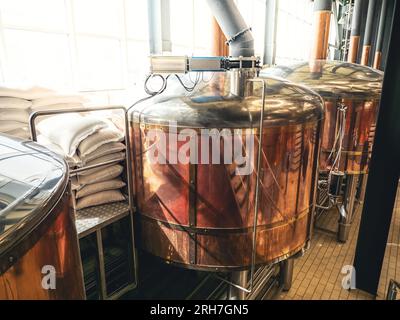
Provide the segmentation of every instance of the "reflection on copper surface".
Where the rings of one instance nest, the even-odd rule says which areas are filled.
[[[264,264],[278,261],[299,252],[309,239],[310,222],[317,155],[319,151],[320,122],[323,117],[323,103],[321,98],[307,88],[272,77],[263,78],[249,86],[245,98],[230,93],[230,73],[214,74],[212,81],[191,94],[175,92],[165,94],[137,107],[131,115],[130,129],[134,182],[142,249],[171,263],[176,263],[185,267],[212,271],[250,268],[252,253],[253,226],[256,225],[256,264]],[[262,80],[266,90],[262,137],[261,169],[259,173],[255,170],[248,175],[236,175],[237,164],[224,162],[224,143],[234,143],[235,136],[219,138],[222,143],[218,146],[221,158],[219,164],[202,161],[198,163],[177,163],[170,158],[181,146],[179,142],[175,145],[176,135],[188,128],[193,129],[197,140],[203,142],[202,129],[230,130],[241,129],[243,136],[248,129],[254,134],[251,165],[255,168],[258,156],[260,112],[262,105]],[[147,140],[147,133],[156,128],[167,134],[164,163],[149,161],[149,146],[154,142]],[[257,221],[254,221],[257,173],[260,181]],[[206,144],[199,143],[196,153],[212,157],[205,150],[214,150]],[[246,151],[247,141],[242,136],[242,141]],[[175,127],[168,126],[173,120]]]
[[[64,195],[45,222],[47,230],[39,240],[3,274],[0,277],[0,300],[33,299],[37,300],[60,299],[84,299],[84,292],[82,274],[77,237],[69,196]],[[50,290],[42,287],[42,280],[44,276],[42,273],[42,267],[47,265],[54,266],[56,273],[56,288]]]
[[[357,61],[357,57],[359,46],[360,40],[360,36],[352,36],[350,37],[350,41],[349,48],[348,57],[347,61],[351,63],[356,63]]]
[[[145,154],[140,155],[136,162],[142,166],[135,171],[144,177],[138,181],[137,194],[139,209],[142,215],[142,242],[144,249],[164,259],[201,268],[223,267],[228,268],[248,267],[250,263],[256,172],[249,176],[235,175],[235,164],[198,164],[195,169],[196,185],[190,185],[190,164],[180,165],[165,164],[151,164]],[[269,263],[300,250],[307,240],[311,205],[312,177],[317,135],[317,123],[302,125],[268,128],[264,132],[263,143],[260,202],[257,226],[257,263]],[[196,259],[191,262],[189,257],[190,233],[178,228],[174,230],[169,227],[170,224],[191,228],[189,213],[192,205],[195,205],[196,219],[192,237],[196,238],[195,245]],[[196,202],[191,204],[189,194],[191,187],[196,193]],[[146,135],[142,127],[142,138]]]
[[[382,52],[377,51],[375,54],[374,59],[373,68],[378,69],[380,69],[381,65],[382,57]]]
[[[0,134],[0,299],[84,299],[84,293],[82,272],[77,235],[71,205],[71,199],[68,183],[68,168],[62,157],[31,141],[26,141]],[[42,268],[49,265],[56,272],[55,288],[49,289],[42,286],[42,280],[46,274],[42,274]]]

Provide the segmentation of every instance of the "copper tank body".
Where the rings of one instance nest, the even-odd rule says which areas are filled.
[[[256,170],[247,175],[235,175],[236,164],[224,164],[222,148],[240,136],[235,134],[221,145],[221,164],[207,164],[205,160],[198,163],[174,164],[171,158],[185,142],[174,143],[174,138],[185,129],[191,128],[200,143],[194,151],[211,161],[212,156],[207,149],[212,150],[211,141],[202,129],[232,130],[243,129],[242,134],[247,129],[254,134],[254,144],[252,166],[256,169],[259,135],[258,126],[262,104],[260,83],[254,82],[244,98],[230,94],[230,74],[215,74],[210,84],[189,95],[174,95],[162,97],[139,108],[131,114],[131,139],[136,199],[139,211],[141,245],[143,249],[168,262],[199,270],[222,271],[247,269],[251,266],[256,179]],[[261,163],[256,236],[256,265],[267,264],[284,259],[301,251],[309,239],[310,215],[314,194],[313,190],[317,160],[320,122],[323,116],[322,98],[307,89],[271,78],[265,79],[266,93]],[[148,132],[156,127],[169,135],[166,140],[167,150],[164,164],[149,162],[149,153],[155,140],[148,140]],[[168,121],[176,121],[175,128],[168,125]],[[243,136],[244,146],[250,145]]]
[[[63,159],[37,144],[30,141],[24,141],[0,134],[0,299],[32,299],[36,300],[61,299],[84,299],[84,290],[77,235],[71,205],[68,182],[68,169]],[[54,282],[50,279],[50,274],[55,275]]]
[[[325,117],[321,142],[320,171],[326,171],[331,169],[335,152],[331,153],[335,146],[335,140],[338,133],[338,105],[346,106],[346,115],[344,139],[339,169],[348,174],[360,174],[368,172],[368,166],[373,144],[380,99],[383,73],[368,67],[346,62],[334,61],[317,60],[301,63],[290,66],[281,66],[264,69],[260,74],[266,76],[275,75],[306,86],[320,94],[324,100],[325,106]]]

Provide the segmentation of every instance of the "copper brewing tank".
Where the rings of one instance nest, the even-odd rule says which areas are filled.
[[[62,158],[43,147],[31,141],[25,141],[5,135],[0,135],[0,299],[84,299],[84,293],[82,271],[77,236],[72,212],[70,204],[70,195],[68,191],[68,167]]]
[[[349,174],[360,174],[368,172],[368,165],[372,149],[379,106],[383,76],[382,72],[368,67],[346,62],[334,61],[316,60],[309,62],[304,62],[289,66],[281,66],[264,69],[261,74],[267,76],[273,75],[282,77],[289,80],[306,86],[320,94],[324,100],[326,110],[321,143],[320,170],[325,171],[330,170],[332,163],[331,153],[335,145],[335,138],[338,133],[338,106],[342,103],[346,108],[345,132],[339,170]]]
[[[154,164],[149,161],[149,154],[154,142],[147,139],[149,130],[157,128],[168,134],[167,147],[174,155],[184,142],[180,142],[175,146],[172,139],[183,130],[190,128],[195,130],[198,141],[207,141],[196,149],[198,154],[202,154],[204,146],[211,145],[211,141],[202,134],[202,129],[232,130],[237,129],[246,129],[255,134],[252,165],[255,169],[258,150],[260,114],[262,106],[262,86],[258,81],[247,85],[244,97],[232,94],[231,82],[233,73],[215,73],[210,83],[201,85],[195,93],[164,95],[136,108],[130,117],[132,153],[135,190],[139,216],[141,247],[148,252],[168,262],[195,269],[214,271],[243,270],[251,267],[256,179],[256,171],[248,175],[235,175],[236,164],[213,164],[199,163],[171,164],[171,153],[166,153],[165,164]],[[320,122],[323,116],[323,105],[320,97],[306,88],[273,78],[261,80],[266,84],[266,91],[259,192],[259,209],[257,213],[255,251],[255,265],[277,262],[301,251],[309,239],[311,212],[314,194],[313,190],[317,160]],[[168,126],[169,121],[176,121],[175,128]],[[206,158],[211,159],[211,154],[206,153]]]

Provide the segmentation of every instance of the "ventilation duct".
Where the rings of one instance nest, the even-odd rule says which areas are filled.
[[[249,57],[254,56],[254,39],[252,35],[251,30],[246,23],[233,0],[207,0],[207,1],[212,13],[220,26],[227,39],[229,47],[229,55],[235,57],[243,56],[244,57]]]

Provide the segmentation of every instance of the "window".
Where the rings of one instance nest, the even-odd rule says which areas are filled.
[[[5,26],[18,27],[29,29],[31,28],[38,29],[43,29],[62,32],[65,32],[67,28],[67,23],[64,0],[1,0],[0,5],[2,17],[2,22]]]
[[[148,38],[148,13],[147,0],[125,0],[125,13],[127,38],[132,39],[141,40],[147,42]]]
[[[279,0],[278,9],[278,13],[277,34],[276,39],[277,43],[276,52],[276,64],[282,64],[289,63],[298,60],[307,60],[309,57],[309,50],[311,42],[312,31],[313,7],[313,2],[309,0]]]
[[[254,39],[255,53],[256,56],[262,57],[264,53],[265,29],[265,23],[266,5],[265,0],[236,0],[238,7],[244,18],[249,27],[251,27]]]
[[[7,73],[7,81],[11,83],[38,83],[46,86],[63,88],[64,87],[72,87],[71,63],[69,51],[69,44],[68,37],[63,34],[54,34],[39,32],[8,29],[4,31],[4,42],[6,49],[6,62],[5,66]]]
[[[211,27],[211,21],[212,15],[205,0],[170,0],[170,18],[171,32],[172,52],[175,54],[198,55],[210,55],[211,49],[212,32]]]
[[[73,0],[73,13],[75,29],[77,33],[91,34],[103,36],[108,36],[121,37],[124,31],[123,6],[123,0]]]
[[[0,81],[9,83],[34,83],[61,89],[70,89],[87,92],[94,97],[96,101],[113,102],[124,100],[123,96],[130,96],[132,92],[141,91],[141,85],[149,69],[148,12],[148,0],[0,0]],[[212,35],[211,13],[206,0],[170,0],[170,31],[173,54],[181,54],[202,56],[211,55]],[[277,63],[284,63],[288,61],[307,59],[312,29],[312,0],[279,0],[279,8],[277,38]],[[249,27],[251,27],[255,38],[255,53],[262,58],[264,49],[265,15],[266,0],[236,0],[237,5]]]
[[[84,36],[77,36],[78,68],[79,66],[79,88],[85,90],[108,89],[123,89],[123,69],[121,55],[122,53],[121,42],[115,39],[99,38]]]
[[[0,62],[1,80],[11,85],[23,83],[32,83],[51,87],[57,89],[71,89],[85,92],[98,103],[115,102],[128,91],[134,91],[134,87],[142,82],[148,69],[148,27],[147,0],[0,0]]]

